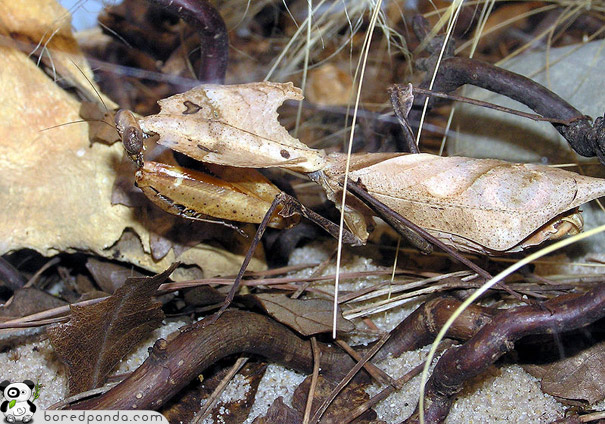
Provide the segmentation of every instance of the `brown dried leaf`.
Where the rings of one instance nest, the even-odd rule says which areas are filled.
[[[158,114],[142,118],[138,123],[145,132],[156,133],[160,136],[159,143],[201,161],[222,165],[259,168],[266,167],[283,167],[302,172],[312,172],[322,168],[324,164],[324,153],[310,148],[288,134],[287,130],[277,120],[277,108],[287,99],[302,100],[301,90],[290,84],[263,82],[229,86],[211,85],[202,85],[186,92],[158,101],[162,111]]]
[[[349,104],[353,98],[353,79],[351,75],[332,64],[328,63],[312,70],[309,73],[306,95],[311,102],[322,105],[333,106],[343,106]]]
[[[3,37],[3,42],[14,48],[20,49],[28,56],[38,57],[53,73],[55,78],[63,80],[63,84],[75,86],[85,97],[92,101],[98,99],[99,91],[93,87],[92,82],[94,77],[71,31],[71,15],[55,0],[2,2],[2,12],[0,16],[0,33]],[[104,103],[111,109],[118,106],[109,99],[103,96]],[[3,84],[3,90],[7,87]]]
[[[107,375],[128,352],[154,329],[160,325],[164,317],[160,302],[151,299],[155,292],[174,270],[178,264],[174,264],[164,272],[150,278],[131,278],[109,298],[96,304],[85,306],[71,306],[71,317],[67,323],[50,327],[47,331],[50,340],[57,354],[69,369],[69,394],[75,394],[98,387],[103,384]]]
[[[306,300],[298,299],[292,299],[285,295],[281,294],[262,293],[253,296],[267,312],[270,315],[278,321],[290,327],[304,336],[308,336],[332,331],[333,303],[330,301],[322,299],[310,299]],[[338,332],[351,332],[355,327],[351,322],[343,318],[339,310],[337,325]]]
[[[10,301],[0,307],[0,316],[5,317],[21,317],[29,315],[65,305],[67,302],[36,288],[30,287],[24,287],[15,291],[13,296]]]
[[[183,291],[183,298],[186,304],[190,306],[205,306],[213,304],[217,304],[223,302],[226,296],[226,294],[219,291],[213,287],[205,285],[201,286],[195,287]]]
[[[138,278],[145,277],[140,272],[133,270],[131,266],[128,267],[111,262],[99,260],[91,257],[86,261],[86,267],[93,277],[98,286],[106,293],[111,294],[125,283],[126,279],[134,277]]]
[[[338,394],[323,415],[319,422],[323,424],[337,424],[345,422],[349,422],[357,424],[366,424],[375,423],[376,415],[375,411],[370,409],[354,420],[350,422],[350,412],[353,407],[361,404],[370,399],[364,389],[367,385],[358,383],[351,382]],[[320,375],[318,379],[317,385],[314,393],[312,407],[312,416],[319,407],[329,396],[336,384],[329,381]],[[304,412],[311,382],[311,376],[309,376],[297,387],[293,395],[292,404],[295,409],[301,412]]]
[[[569,400],[583,400],[591,404],[601,401],[605,398],[605,357],[605,342],[601,342],[572,356],[547,365],[532,366],[526,369],[530,374],[542,379],[541,386],[544,392],[556,397]]]
[[[120,141],[120,137],[116,129],[114,122],[114,112],[104,110],[99,103],[83,101],[81,104],[79,114],[82,119],[89,123],[89,135],[90,143],[96,142],[110,144]]]
[[[455,157],[443,157],[427,154],[405,155],[397,154],[390,157],[367,155],[361,155],[353,159],[353,166],[348,178],[362,183],[372,195],[416,224],[428,230],[448,244],[460,250],[492,254],[513,252],[565,234],[582,228],[581,218],[577,214],[561,215],[605,194],[605,180],[583,176],[560,169],[539,165],[510,163],[498,160]],[[330,164],[326,171],[328,185],[332,193],[339,190],[337,183],[341,177],[344,159],[343,155],[330,155]]]
[[[300,424],[303,422],[303,415],[294,409],[286,405],[283,401],[283,397],[276,398],[265,415],[256,417],[252,424],[272,424],[277,423]]]

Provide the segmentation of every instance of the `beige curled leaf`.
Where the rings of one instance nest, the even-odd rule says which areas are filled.
[[[492,254],[515,252],[548,239],[580,231],[583,223],[574,209],[587,202],[605,194],[605,180],[583,176],[559,169],[539,165],[510,163],[498,160],[455,157],[443,157],[426,154],[398,155],[376,162],[369,160],[354,160],[349,179],[361,182],[372,195],[416,224],[428,230],[448,244],[460,250]],[[342,156],[330,156],[330,163],[325,172],[333,187],[341,178]]]
[[[302,100],[301,90],[289,84],[263,82],[229,86],[215,85],[202,85],[186,92],[159,101],[161,113],[140,119],[139,124],[146,133],[156,133],[160,135],[159,143],[201,161],[222,165],[259,168],[268,167],[286,167],[292,170],[303,172],[312,172],[324,167],[324,153],[310,148],[288,134],[285,128],[278,122],[277,108],[287,99]]]
[[[0,84],[3,100],[0,104],[0,149],[0,232],[5,236],[0,239],[0,255],[25,248],[32,249],[48,257],[61,252],[85,252],[134,264],[145,269],[158,271],[167,267],[178,258],[181,262],[195,267],[182,267],[174,272],[178,279],[197,278],[203,270],[205,276],[235,273],[241,265],[242,255],[247,249],[241,238],[232,237],[235,245],[228,250],[198,241],[209,237],[198,238],[193,248],[188,241],[186,252],[172,249],[159,260],[157,255],[151,255],[155,229],[147,225],[147,207],[132,208],[112,203],[112,188],[124,150],[120,143],[109,145],[90,142],[88,124],[80,122],[80,102],[57,84],[28,55],[32,50],[20,51],[18,40],[47,43],[44,56],[53,58],[59,81],[73,81],[78,74],[82,79],[78,86],[88,84],[90,92],[95,93],[92,79],[86,81],[82,74],[92,75],[84,56],[71,56],[78,51],[67,49],[69,56],[57,51],[62,46],[76,45],[66,36],[71,26],[62,20],[66,12],[53,1],[0,2],[0,35],[4,36],[0,51],[2,61]],[[264,268],[264,262],[255,257],[250,265],[256,269]],[[41,34],[54,35],[51,40],[39,38]],[[126,163],[129,176],[133,173],[133,166]],[[113,104],[105,100],[107,107],[112,108]]]

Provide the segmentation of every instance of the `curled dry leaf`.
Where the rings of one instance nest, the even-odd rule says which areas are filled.
[[[366,154],[354,161],[349,178],[364,185],[369,193],[416,224],[428,230],[448,244],[460,250],[490,254],[498,254],[514,252],[545,241],[581,231],[583,223],[577,207],[605,194],[605,180],[580,175],[559,169],[539,165],[510,163],[498,160],[457,157],[443,157],[426,154],[398,155],[374,161]],[[341,181],[344,156],[332,155],[325,171],[328,178],[324,180],[332,191],[341,190],[336,182]]]
[[[108,374],[130,350],[160,324],[164,318],[160,303],[152,298],[160,284],[162,284],[174,270],[177,263],[161,274],[147,278],[131,278],[110,297],[96,304],[85,306],[71,306],[70,321],[48,328],[47,333],[54,349],[69,370],[69,393],[74,394],[98,387],[103,384]]]
[[[285,295],[281,294],[276,294],[264,293],[251,296],[257,300],[267,313],[278,321],[290,327],[302,335],[307,336],[323,333],[327,333],[333,331],[333,302],[323,299],[292,299]],[[346,333],[352,331],[355,327],[351,322],[342,317],[340,310],[339,311],[337,326],[338,331]]]

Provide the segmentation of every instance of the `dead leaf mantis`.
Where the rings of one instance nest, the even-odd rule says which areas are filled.
[[[167,212],[191,219],[208,220],[229,225],[230,221],[262,223],[278,229],[296,224],[299,214],[308,217],[334,235],[338,234],[336,225],[290,200],[254,168],[278,167],[305,174],[321,186],[330,200],[335,201],[342,195],[346,156],[342,154],[329,154],[309,147],[291,136],[277,120],[277,108],[287,99],[302,100],[302,92],[290,84],[264,82],[239,85],[204,85],[159,101],[160,113],[138,119],[129,111],[119,111],[115,121],[127,152],[137,165],[136,182],[147,197]],[[436,156],[427,154],[370,153],[353,155],[350,162],[349,179],[361,185],[369,195],[387,207],[387,221],[396,226],[398,221],[388,217],[388,207],[406,218],[447,246],[463,251],[494,255],[518,251],[545,241],[581,231],[583,224],[578,206],[605,194],[605,181],[546,166],[508,163],[499,160]],[[208,174],[143,160],[144,136],[158,135],[158,143],[207,164]],[[345,242],[352,244],[364,244],[371,230],[373,210],[351,194],[343,212],[348,229]],[[428,252],[430,248],[419,236],[416,241]]]

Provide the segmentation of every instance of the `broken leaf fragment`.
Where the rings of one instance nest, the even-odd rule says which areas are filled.
[[[544,392],[561,399],[573,401],[587,401],[590,405],[605,399],[605,369],[602,365],[605,361],[605,342],[600,342],[572,356],[561,359],[555,362],[542,365],[531,365],[524,367],[528,372],[541,380],[541,387]]]

